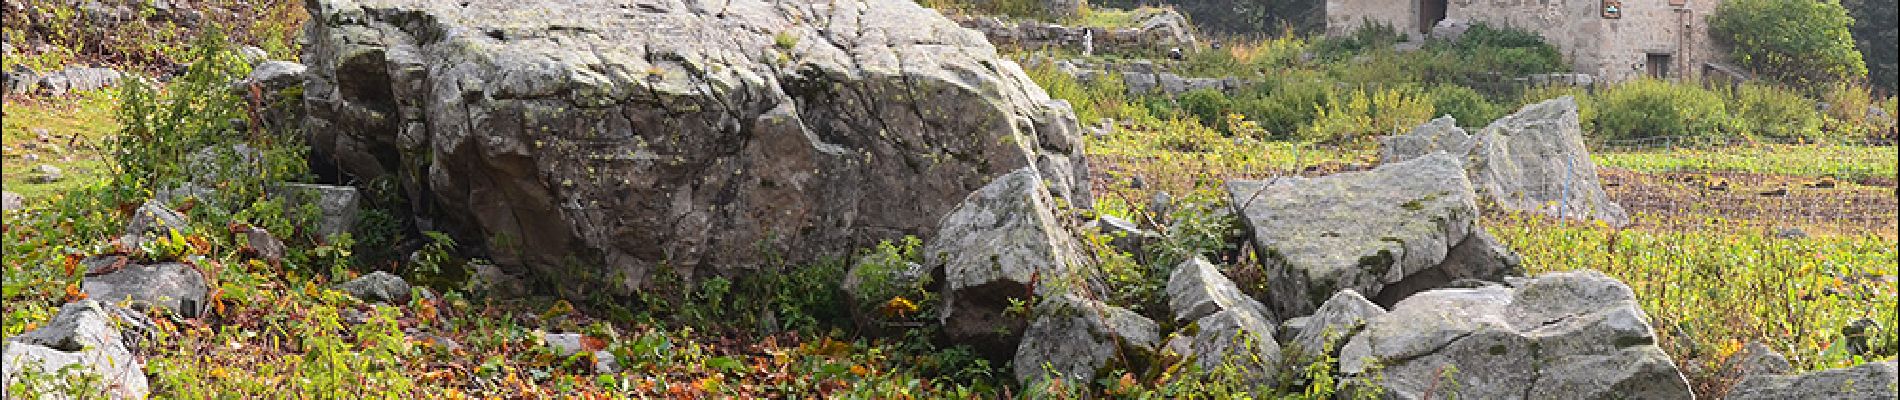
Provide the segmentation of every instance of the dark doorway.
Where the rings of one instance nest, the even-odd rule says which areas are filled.
[[[1647,53],[1645,63],[1648,75],[1653,78],[1664,79],[1669,77],[1672,58],[1670,54],[1662,53]]]
[[[1440,21],[1446,19],[1448,7],[1447,0],[1419,0],[1419,27],[1420,33],[1429,34],[1434,26]]]

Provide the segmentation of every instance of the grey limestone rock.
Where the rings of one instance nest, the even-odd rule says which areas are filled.
[[[1500,280],[1508,275],[1521,274],[1517,256],[1477,226],[1478,211],[1474,194],[1459,162],[1449,154],[1434,154],[1365,171],[1312,178],[1289,177],[1268,181],[1229,180],[1227,188],[1232,201],[1252,235],[1253,245],[1266,272],[1270,296],[1264,300],[1279,316],[1307,316],[1339,289],[1353,289],[1386,307],[1413,293],[1450,284],[1459,279]]]
[[[1448,117],[1436,119],[1404,135],[1382,139],[1381,160],[1387,164],[1420,157],[1435,151],[1445,151],[1464,159],[1470,181],[1482,196],[1506,209],[1541,213],[1553,216],[1584,220],[1595,219],[1617,227],[1627,224],[1629,218],[1625,210],[1609,198],[1600,183],[1596,167],[1584,143],[1575,99],[1567,96],[1526,106],[1515,113],[1493,122],[1474,136],[1455,126],[1455,121]]]
[[[1892,399],[1900,388],[1900,377],[1896,377],[1896,361],[1889,360],[1850,367],[1788,375],[1766,374],[1748,376],[1730,389],[1726,398],[1736,400],[1771,399],[1834,399],[1857,400]]]
[[[1629,287],[1601,273],[1587,270],[1548,274],[1524,281],[1518,288],[1495,285],[1464,289],[1441,289],[1419,293],[1398,303],[1387,313],[1370,318],[1363,329],[1345,344],[1339,356],[1340,368],[1355,384],[1381,387],[1386,398],[1419,398],[1431,394],[1464,398],[1604,398],[1687,399],[1693,396],[1686,380],[1666,353],[1655,344],[1655,336]]]
[[[598,290],[623,296],[641,288],[658,265],[668,265],[688,277],[749,273],[778,261],[800,264],[909,234],[929,238],[939,220],[970,193],[1009,172],[1038,164],[1058,195],[1086,197],[1088,173],[1072,115],[978,34],[908,0],[850,0],[838,2],[565,0],[550,1],[310,0],[305,98],[313,158],[338,166],[352,179],[393,178],[420,223],[456,236],[461,243],[482,248],[500,268],[532,271],[572,283],[558,288],[571,297]],[[1085,199],[1070,198],[1068,203],[1087,208]]]
[[[1051,375],[1060,377],[1069,382],[1091,383],[1103,372],[1118,365],[1126,369],[1135,368],[1129,365],[1151,357],[1161,343],[1157,324],[1131,311],[1072,294],[1066,294],[1047,299],[1034,310],[1036,321],[1030,324],[1014,357],[1014,373],[1018,381],[1027,385]]]

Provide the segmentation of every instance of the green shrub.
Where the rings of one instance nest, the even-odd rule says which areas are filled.
[[[1724,140],[1737,131],[1724,100],[1720,94],[1694,85],[1678,84],[1652,79],[1637,79],[1608,88],[1596,99],[1599,101],[1595,126],[1603,138],[1619,140],[1671,137],[1692,141],[1706,141]]]
[[[1338,101],[1318,110],[1312,123],[1300,131],[1300,139],[1323,143],[1345,144],[1364,141],[1374,137],[1390,134],[1421,124],[1431,118],[1434,110],[1431,101],[1414,89],[1370,89],[1362,88],[1347,93]]]
[[[1788,0],[1730,0],[1722,3],[1709,18],[1710,33],[1716,40],[1733,46],[1731,54],[1740,65],[1766,77],[1799,87],[1821,89],[1823,84],[1859,79],[1868,73],[1861,54],[1855,47],[1850,28],[1854,21],[1838,1]]]
[[[1466,87],[1454,85],[1439,85],[1433,87],[1427,94],[1431,101],[1436,116],[1449,115],[1453,117],[1463,126],[1483,126],[1505,114],[1505,110],[1492,103],[1476,91]]]
[[[1824,139],[1861,139],[1877,137],[1884,133],[1889,133],[1895,126],[1893,109],[1890,105],[1882,109],[1887,113],[1888,117],[1884,119],[1871,115],[1870,107],[1880,107],[1867,88],[1863,86],[1842,82],[1829,85],[1819,98],[1826,104],[1824,130],[1826,134]]]
[[[1232,133],[1227,131],[1225,121],[1227,114],[1233,111],[1233,102],[1222,92],[1212,89],[1197,89],[1180,95],[1177,100],[1181,111],[1198,122],[1203,126],[1216,128],[1224,134]]]
[[[1236,108],[1242,114],[1255,121],[1275,138],[1285,139],[1292,138],[1299,130],[1312,122],[1319,109],[1329,107],[1337,96],[1335,84],[1314,73],[1294,74],[1273,78],[1243,93],[1237,101]]]
[[[1730,93],[1730,106],[1738,126],[1746,132],[1768,138],[1785,139],[1822,140],[1824,133],[1822,129],[1824,117],[1816,109],[1813,102],[1791,91],[1779,87],[1755,83],[1746,83]]]
[[[1568,67],[1557,48],[1549,44],[1538,34],[1526,30],[1510,28],[1496,28],[1480,23],[1473,25],[1456,41],[1450,45],[1458,56],[1456,61],[1468,70],[1499,73],[1507,76],[1514,77],[1530,74],[1566,71]]]

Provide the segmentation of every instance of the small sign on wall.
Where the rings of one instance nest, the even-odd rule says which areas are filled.
[[[1602,18],[1607,19],[1620,19],[1622,8],[1621,0],[1602,0]]]

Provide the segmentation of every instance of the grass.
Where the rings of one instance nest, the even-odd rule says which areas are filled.
[[[1830,145],[1805,144],[1751,144],[1710,148],[1675,147],[1671,148],[1597,151],[1592,158],[1602,166],[1623,168],[1646,173],[1693,171],[1726,171],[1815,177],[1829,176],[1841,179],[1856,180],[1872,177],[1895,177],[1900,171],[1900,150],[1893,146]]]
[[[1532,274],[1588,268],[1600,271],[1630,284],[1656,332],[1661,346],[1674,358],[1702,396],[1722,394],[1735,378],[1721,373],[1721,365],[1747,342],[1760,340],[1788,356],[1798,370],[1816,370],[1842,367],[1894,357],[1900,346],[1900,330],[1890,326],[1896,319],[1896,284],[1889,277],[1896,275],[1900,242],[1875,235],[1849,236],[1818,236],[1808,239],[1780,239],[1769,228],[1738,221],[1685,230],[1619,230],[1597,225],[1568,223],[1530,216],[1493,216],[1486,221],[1491,231],[1524,256],[1527,272]],[[1866,356],[1849,353],[1841,328],[1862,317],[1884,323],[1870,341],[1874,350]]]
[[[73,191],[93,178],[110,173],[108,165],[102,161],[111,136],[119,127],[115,113],[118,102],[116,90],[101,90],[62,98],[12,99],[6,101],[4,122],[0,122],[0,132],[8,149],[4,156],[4,185],[7,191],[19,193],[29,201],[42,199],[54,193]],[[30,180],[37,165],[51,165],[62,169],[65,180],[49,183],[37,183]],[[51,140],[43,142],[38,139],[42,130]],[[38,157],[38,161],[27,161],[28,154]]]

